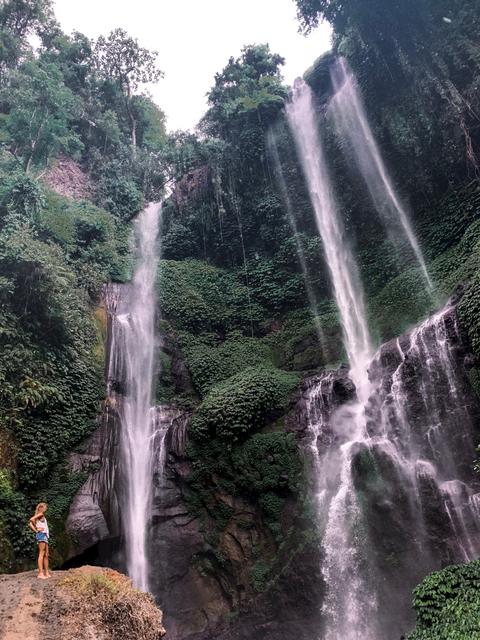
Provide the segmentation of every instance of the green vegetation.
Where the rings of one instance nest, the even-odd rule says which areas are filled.
[[[205,441],[212,437],[224,439],[229,443],[241,441],[249,434],[262,428],[268,418],[272,419],[285,408],[288,395],[295,387],[298,382],[298,377],[292,374],[273,369],[266,369],[262,367],[250,367],[215,386],[208,394],[192,420],[189,432],[191,437],[197,441]]]
[[[241,495],[259,505],[266,523],[280,542],[282,534],[279,524],[286,496],[300,494],[303,465],[293,436],[277,430],[265,433],[260,433],[268,423],[275,428],[274,421],[285,411],[289,396],[298,382],[298,376],[272,368],[249,367],[213,387],[207,395],[192,419],[189,431],[190,438],[188,453],[193,465],[193,472],[188,480],[190,489],[190,504],[195,511],[201,513],[205,508],[216,523],[217,530],[222,530],[228,522],[230,512],[225,513],[225,505],[217,499],[218,491]]]
[[[181,262],[163,261],[160,268],[159,291],[161,308],[166,317],[179,329],[194,332],[200,330],[205,332],[214,331],[221,333],[237,329],[248,331],[252,325],[257,325],[264,317],[264,312],[260,306],[251,302],[248,288],[232,273],[218,268],[201,261],[186,260]]]
[[[126,223],[142,208],[144,200],[161,194],[165,178],[159,163],[159,149],[166,140],[163,115],[148,97],[137,95],[138,83],[159,77],[153,66],[157,55],[140,47],[136,41],[118,30],[92,44],[83,34],[64,35],[55,21],[49,0],[8,0],[0,6],[0,492],[0,541],[3,570],[11,570],[26,565],[35,551],[26,524],[36,502],[41,499],[49,501],[56,560],[60,563],[66,551],[64,525],[69,506],[84,477],[69,474],[64,465],[68,455],[94,428],[104,390],[104,320],[97,306],[102,285],[108,281],[124,281],[129,275],[129,229]],[[48,187],[50,173],[61,155],[82,181],[83,201],[60,196]],[[129,49],[128,70],[118,68],[118,76],[112,72],[119,46]],[[67,194],[70,188],[68,172],[59,177]],[[39,47],[35,54],[30,44],[32,35],[37,36]]]
[[[266,588],[268,583],[269,574],[271,569],[271,565],[262,561],[258,561],[252,568],[250,574],[250,579],[252,586],[255,591],[259,593],[264,592]]]
[[[272,356],[270,348],[263,340],[253,337],[245,336],[237,330],[227,334],[224,340],[220,340],[215,334],[202,334],[198,337],[187,333],[181,333],[181,342],[183,353],[191,375],[193,384],[202,397],[216,384],[231,377],[236,373],[250,367],[262,365],[266,367],[271,366]]]
[[[415,589],[413,602],[417,617],[417,623],[416,630],[409,636],[409,640],[478,640],[480,636],[480,561],[475,561],[465,565],[451,566],[430,575]]]
[[[303,465],[294,436],[285,432],[284,418],[301,375],[344,361],[339,321],[309,200],[283,110],[288,91],[281,74],[284,59],[265,44],[247,46],[216,75],[198,133],[166,133],[163,112],[138,88],[161,77],[156,55],[120,28],[93,42],[80,33],[65,35],[54,19],[51,0],[8,0],[0,6],[0,528],[0,569],[11,570],[28,565],[32,545],[24,524],[36,500],[48,500],[58,563],[68,544],[63,531],[69,505],[84,476],[69,473],[65,465],[69,453],[93,430],[103,392],[105,313],[97,307],[103,282],[128,280],[130,268],[129,241],[130,222],[147,201],[161,199],[168,179],[173,189],[163,208],[162,253],[158,284],[163,348],[157,399],[187,406],[192,413],[187,454],[192,471],[184,480],[190,510],[200,516],[213,567],[227,564],[217,545],[235,515],[235,500],[251,505],[255,520],[246,525],[265,529],[272,548],[259,551],[250,573],[251,588],[258,592],[266,590],[285,562],[296,555],[289,542],[303,538],[295,529],[300,519],[310,537],[313,518],[303,515],[305,486]],[[318,97],[320,120],[331,91],[329,68],[337,54],[346,57],[357,75],[369,118],[395,182],[407,203],[437,290],[431,298],[425,294],[422,279],[407,246],[396,246],[381,224],[329,127],[325,127],[326,151],[348,236],[358,258],[372,326],[379,342],[397,335],[426,315],[463,284],[465,292],[459,306],[460,322],[480,358],[480,196],[478,159],[478,14],[464,1],[296,0],[301,26],[307,32],[325,17],[334,27],[333,50],[316,61],[305,77]],[[82,176],[81,196],[74,199],[59,195],[46,185],[58,160],[67,160]],[[371,491],[382,492],[376,461],[361,454],[356,462]],[[462,603],[453,597],[435,623],[444,637],[454,638],[450,620]],[[176,394],[177,359],[182,359],[192,383],[181,396]],[[272,140],[278,148],[285,185],[279,183]],[[416,638],[425,638],[430,621],[421,614]],[[473,387],[480,389],[478,363],[469,372]],[[32,35],[38,42],[38,51],[31,50]],[[437,595],[432,586],[424,601]]]

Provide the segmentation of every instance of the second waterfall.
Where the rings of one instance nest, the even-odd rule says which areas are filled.
[[[110,390],[110,394],[115,400],[120,421],[120,476],[122,485],[120,511],[120,522],[124,540],[127,571],[136,587],[145,591],[149,589],[148,568],[148,525],[151,513],[154,440],[156,432],[156,413],[153,404],[156,340],[156,300],[155,291],[159,249],[158,238],[162,205],[152,204],[139,215],[135,223],[136,262],[133,280],[119,298],[117,310],[112,322],[110,350],[112,354],[110,362],[109,381],[118,381],[122,388]]]
[[[375,639],[376,598],[368,583],[368,556],[361,533],[360,511],[351,473],[352,457],[360,443],[367,439],[364,408],[370,392],[367,368],[372,356],[372,350],[366,317],[363,292],[356,263],[345,237],[345,233],[333,192],[316,124],[316,116],[311,89],[301,80],[297,80],[294,89],[293,100],[287,107],[288,116],[295,139],[323,245],[342,325],[344,342],[350,365],[350,375],[355,385],[358,401],[347,408],[342,416],[338,416],[339,446],[331,447],[328,458],[324,463],[331,476],[324,473],[324,486],[318,486],[319,515],[323,523],[323,544],[325,557],[323,572],[328,590],[324,606],[325,613],[328,619],[326,634],[327,640],[358,640],[371,640]]]
[[[318,521],[322,544],[322,573],[326,588],[322,611],[324,624],[317,637],[323,640],[376,640],[399,637],[413,625],[409,617],[411,590],[425,575],[443,564],[469,561],[479,556],[478,502],[480,493],[477,481],[465,460],[475,460],[472,411],[461,361],[462,340],[456,318],[455,300],[399,339],[385,344],[374,355],[369,335],[362,286],[353,254],[350,250],[325,161],[312,91],[303,81],[297,80],[287,111],[322,241],[343,331],[343,339],[350,366],[349,376],[356,387],[345,402],[336,401],[334,388],[343,370],[323,372],[310,388],[308,399],[308,423],[314,460]]]

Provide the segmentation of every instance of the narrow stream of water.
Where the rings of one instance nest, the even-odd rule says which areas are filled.
[[[152,487],[154,444],[156,432],[156,411],[153,405],[156,339],[155,327],[156,313],[156,278],[159,255],[159,244],[158,240],[161,212],[161,204],[151,204],[135,220],[136,263],[132,282],[123,288],[116,314],[112,319],[109,380],[116,380],[121,388],[109,390],[115,398],[120,424],[120,474],[122,481],[120,519],[125,545],[127,572],[136,587],[145,591],[149,590],[148,565],[148,527],[152,504]]]

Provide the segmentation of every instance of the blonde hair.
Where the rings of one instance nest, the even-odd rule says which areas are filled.
[[[48,506],[47,503],[43,502],[41,502],[37,504],[35,511],[35,515],[37,515],[42,512],[44,513],[46,510]]]

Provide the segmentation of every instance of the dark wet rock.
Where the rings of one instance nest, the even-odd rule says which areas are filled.
[[[203,165],[189,172],[176,182],[172,196],[172,200],[175,204],[180,214],[186,206],[193,204],[203,197],[212,187],[212,171],[209,166]]]
[[[290,413],[286,416],[285,423],[287,431],[296,433],[300,436],[308,436],[310,413],[312,409],[312,401],[311,392],[318,387],[322,380],[328,380],[328,384],[325,384],[320,395],[313,399],[313,403],[316,403],[320,411],[325,412],[329,415],[340,406],[355,399],[356,395],[355,385],[348,376],[348,367],[342,366],[338,369],[333,371],[326,371],[304,379],[294,398],[293,407]]]
[[[426,326],[420,337],[417,328],[382,346],[369,369],[373,392],[365,410],[371,444],[358,443],[352,457],[352,480],[367,523],[361,533],[367,537],[379,599],[380,623],[396,638],[412,626],[411,589],[428,571],[461,559],[455,529],[464,525],[473,536],[476,530],[467,504],[480,495],[472,468],[480,421],[480,405],[468,382],[469,353],[452,308],[437,329]],[[154,502],[149,542],[152,557],[151,582],[157,600],[162,604],[170,640],[283,640],[290,637],[305,640],[320,637],[322,626],[322,602],[325,590],[322,574],[321,544],[315,536],[317,524],[299,511],[299,504],[288,500],[281,519],[282,530],[289,533],[288,542],[280,547],[263,521],[258,505],[230,494],[212,478],[212,504],[201,512],[189,502],[188,480],[193,470],[186,454],[189,413],[171,405],[161,408],[161,419],[170,423],[164,440],[156,442],[158,460],[161,446],[165,447],[165,470],[154,474]],[[75,499],[69,519],[70,530],[78,529],[83,535],[71,553],[82,553],[89,544],[97,549],[97,561],[122,568],[121,539],[116,495],[121,489],[116,471],[118,426],[114,401],[108,400],[99,429],[82,453],[71,457],[72,468],[86,470],[91,476]],[[340,438],[335,426],[339,415],[348,423],[357,392],[345,365],[334,371],[325,371],[303,380],[285,417],[285,429],[294,434],[307,459],[311,459],[314,445],[321,458]],[[188,372],[174,343],[166,341],[162,348],[168,349],[178,391],[192,393]],[[269,578],[257,593],[252,585],[252,572],[260,561],[270,567]],[[395,458],[399,451],[406,456],[409,445],[421,455],[416,468],[401,468]],[[452,386],[441,360],[447,353],[456,377],[456,401],[452,402]],[[214,519],[214,512],[219,506],[230,514],[220,529]],[[397,452],[385,445],[385,424],[389,424],[389,438],[399,444]],[[464,522],[448,516],[447,510],[453,513],[456,499]],[[461,474],[456,484],[448,483],[450,468]],[[432,477],[432,464],[441,461],[441,476]],[[441,353],[437,347],[439,339],[449,347]],[[313,492],[316,479],[309,479]]]

